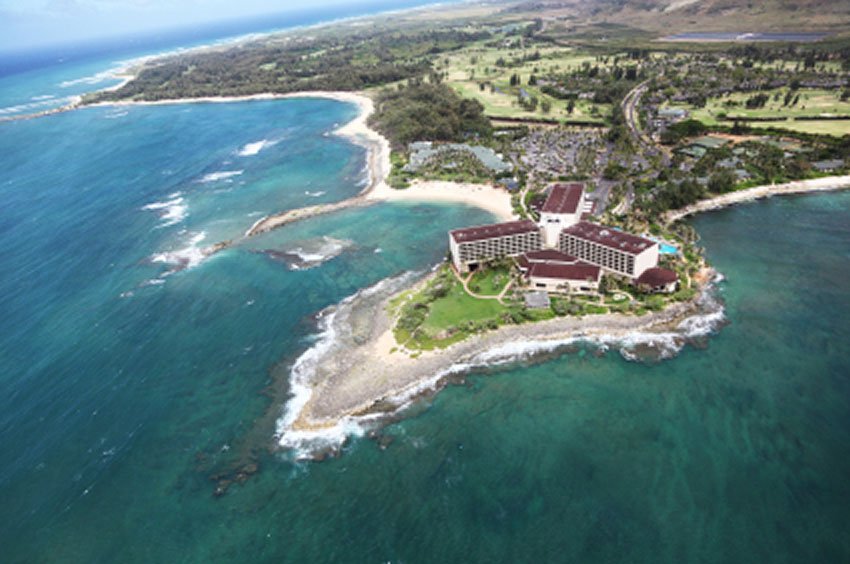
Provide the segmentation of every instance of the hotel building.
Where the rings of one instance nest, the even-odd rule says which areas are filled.
[[[481,263],[498,258],[520,255],[527,252],[541,249],[542,244],[540,232],[540,228],[533,222],[528,220],[510,222],[459,229],[449,232],[449,241],[452,261],[456,269],[460,272],[466,272],[476,269]]]
[[[530,251],[516,258],[518,269],[527,277],[530,286],[534,289],[554,293],[577,294],[593,294],[598,292],[599,284],[601,277],[601,268],[579,260],[575,257],[553,250]]]
[[[647,239],[584,221],[580,222],[565,229],[560,233],[559,248],[562,252],[602,268],[610,272],[633,279],[638,277],[646,270],[657,266],[659,254],[659,243]]]
[[[546,200],[540,212],[539,226],[543,229],[545,247],[554,248],[559,244],[559,235],[562,230],[578,223],[584,213],[589,213],[593,208],[593,202],[585,200],[584,193],[584,185],[580,183],[573,183],[569,184],[556,184],[552,187]]]

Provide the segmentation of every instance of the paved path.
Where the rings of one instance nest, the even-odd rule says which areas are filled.
[[[470,296],[477,299],[497,300],[504,305],[503,299],[513,284],[513,280],[510,280],[501,291],[498,295],[483,295],[473,292],[468,286],[475,272],[470,273],[464,279],[460,274],[453,266],[451,269],[458,281],[460,281],[466,293]]]

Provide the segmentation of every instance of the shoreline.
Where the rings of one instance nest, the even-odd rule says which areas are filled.
[[[533,357],[581,342],[627,347],[631,345],[659,349],[661,359],[674,354],[690,339],[708,334],[724,320],[722,306],[712,295],[710,282],[701,285],[699,295],[692,300],[671,305],[662,311],[643,315],[605,314],[580,317],[561,317],[545,321],[503,326],[498,329],[475,335],[444,349],[411,352],[396,343],[392,330],[395,320],[388,310],[390,300],[411,286],[410,275],[385,280],[350,297],[320,315],[323,325],[321,338],[317,345],[305,351],[293,366],[289,376],[292,395],[278,424],[277,439],[280,447],[294,450],[299,457],[310,458],[342,444],[347,436],[363,434],[363,424],[395,416],[419,396],[435,394],[453,378],[474,369],[509,363],[518,359]],[[426,283],[434,273],[413,282],[412,288]]]
[[[850,175],[832,176],[797,181],[781,184],[763,185],[724,194],[700,201],[680,209],[667,212],[663,218],[663,223],[668,224],[694,214],[721,209],[731,206],[774,196],[802,194],[850,189]]]

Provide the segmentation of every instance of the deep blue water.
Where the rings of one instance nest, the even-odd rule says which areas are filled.
[[[370,0],[366,1],[304,9],[286,10],[279,14],[189,28],[168,30],[153,34],[125,36],[78,44],[52,46],[19,52],[0,52],[0,118],[9,116],[39,112],[67,104],[76,96],[96,89],[106,88],[120,83],[109,73],[135,59],[171,51],[227,42],[252,34],[265,33],[339,19],[432,4],[435,0]]]
[[[511,365],[489,374],[477,374],[417,405],[383,432],[383,440],[353,439],[336,460],[301,464],[272,449],[292,361],[316,342],[316,313],[367,286],[406,271],[426,269],[444,257],[447,229],[490,219],[484,212],[459,206],[379,205],[323,216],[278,230],[196,263],[198,247],[242,234],[263,213],[351,196],[363,187],[364,150],[329,133],[354,115],[354,107],[323,99],[273,102],[91,109],[0,126],[0,455],[0,559],[4,562],[549,562],[842,562],[850,560],[850,369],[850,263],[849,192],[770,200],[694,218],[710,260],[727,276],[721,290],[730,324],[699,348],[688,346],[673,360],[643,365],[587,346],[544,363]],[[295,269],[290,257],[300,253],[328,258],[313,268]],[[212,493],[223,479],[233,483],[222,498]]]

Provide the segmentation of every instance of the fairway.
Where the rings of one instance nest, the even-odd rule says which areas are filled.
[[[497,118],[522,119],[556,119],[562,121],[576,120],[603,123],[611,108],[610,104],[598,104],[582,99],[576,100],[573,113],[567,111],[567,101],[543,94],[538,86],[528,84],[530,76],[556,75],[577,70],[584,64],[597,65],[601,67],[610,66],[591,55],[576,53],[573,49],[557,47],[525,49],[520,46],[487,47],[482,42],[440,58],[440,65],[447,74],[447,83],[463,96],[478,100],[484,105],[486,115]],[[533,112],[522,107],[518,100],[521,89],[541,102]],[[519,85],[511,85],[511,77],[515,73],[519,78]],[[542,107],[544,99],[551,107],[547,113]],[[500,60],[508,63],[500,64]]]
[[[749,126],[756,128],[779,128],[797,132],[825,134],[839,136],[850,134],[850,120],[832,120],[796,121],[798,117],[850,116],[850,101],[841,101],[841,91],[813,89],[802,89],[795,92],[794,96],[799,95],[799,102],[794,106],[784,106],[783,102],[788,89],[782,88],[763,92],[771,97],[763,108],[749,109],[745,107],[745,101],[756,93],[735,93],[724,97],[709,99],[704,109],[686,105],[680,106],[689,110],[693,118],[698,120],[709,126],[728,124],[735,118],[786,118],[785,121],[758,122],[754,121],[748,122]]]

